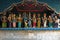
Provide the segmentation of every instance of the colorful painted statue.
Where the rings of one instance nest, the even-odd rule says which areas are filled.
[[[12,25],[12,21],[11,14],[9,14],[8,19],[8,27],[10,27],[11,29]]]
[[[6,16],[3,16],[2,19],[2,28],[6,28],[7,26],[7,21]]]
[[[55,16],[55,20],[53,21],[55,21],[54,26],[54,28],[58,28],[58,25],[59,21],[57,17],[58,16]]]
[[[44,13],[44,28],[48,27],[47,26],[47,20],[46,13]]]
[[[31,21],[32,19],[31,18],[31,14],[29,13],[28,25],[28,27],[32,27]]]
[[[50,22],[48,23],[50,28],[54,27],[53,26],[53,21],[51,16],[49,16],[48,21]]]
[[[12,17],[12,22],[13,28],[16,28],[16,15],[14,13]]]
[[[22,20],[21,14],[19,14],[19,16],[17,20],[18,24],[18,27],[21,28]]]
[[[24,18],[23,16],[25,27],[28,28],[28,20],[26,12],[24,12]]]
[[[41,26],[41,21],[40,14],[38,14],[37,23],[37,27],[40,28]]]
[[[33,28],[36,28],[36,14],[33,14]]]

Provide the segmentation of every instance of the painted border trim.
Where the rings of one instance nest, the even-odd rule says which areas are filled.
[[[0,30],[60,30],[60,28],[0,28]]]

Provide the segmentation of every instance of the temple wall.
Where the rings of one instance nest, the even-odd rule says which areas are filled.
[[[6,31],[0,30],[0,40],[60,40],[60,31],[19,31],[21,30],[17,31],[13,31],[9,30],[11,31]]]

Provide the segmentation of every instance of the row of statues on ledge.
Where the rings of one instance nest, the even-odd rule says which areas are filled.
[[[6,27],[13,28],[17,28],[15,27],[20,28],[49,28],[47,27],[52,28],[60,28],[60,19],[56,16],[52,17],[50,14],[47,18],[46,15],[46,13],[42,14],[44,15],[42,18],[40,14],[33,13],[35,14],[27,13],[29,14],[25,13],[23,14],[25,15],[19,14],[18,13],[18,17],[16,14],[9,14],[9,16],[8,17],[4,16],[2,16],[1,20],[1,24],[2,28],[8,28]],[[32,15],[32,16],[31,17],[31,15]]]

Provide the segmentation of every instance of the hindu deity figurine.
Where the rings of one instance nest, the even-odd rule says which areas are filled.
[[[58,28],[59,18],[58,20],[57,16],[55,16],[55,20],[54,27],[57,28]]]
[[[7,18],[8,17],[4,16],[2,18],[2,28],[6,28],[7,26]]]
[[[8,27],[10,27],[11,29],[12,25],[12,21],[11,14],[9,14],[8,19]]]
[[[20,13],[17,19],[19,29],[20,27],[21,29],[22,22],[22,18]]]
[[[24,12],[24,18],[23,16],[24,21],[24,24],[27,29],[28,27],[28,20],[26,12]]]
[[[48,27],[47,26],[47,20],[46,13],[44,13],[44,28]]]
[[[41,26],[41,21],[40,14],[38,14],[37,23],[37,27],[40,28]]]
[[[48,24],[51,29],[53,26],[53,20],[51,16],[49,16],[48,19],[49,23]]]
[[[36,14],[33,14],[33,28],[36,28]]]
[[[31,20],[32,20],[31,17],[31,13],[29,13],[28,25],[28,27],[32,27]]]
[[[14,13],[12,17],[12,22],[13,28],[16,28],[16,15]]]

